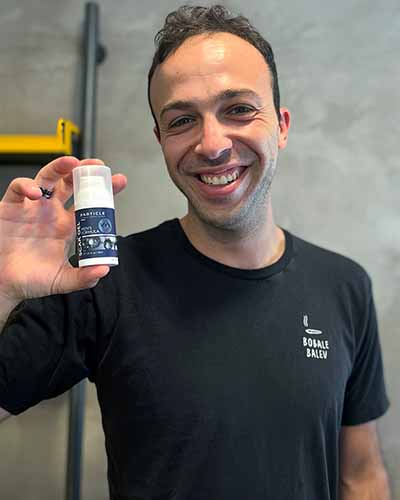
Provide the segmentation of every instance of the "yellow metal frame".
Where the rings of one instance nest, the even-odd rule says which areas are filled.
[[[0,135],[0,154],[50,154],[71,155],[73,151],[73,134],[79,135],[80,131],[78,127],[72,122],[63,118],[59,118],[57,124],[56,136],[42,135]]]

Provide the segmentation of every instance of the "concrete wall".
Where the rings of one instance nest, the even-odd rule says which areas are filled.
[[[378,3],[373,0],[295,1],[285,4],[276,0],[221,1],[248,16],[271,42],[276,54],[283,104],[291,110],[293,119],[288,148],[280,154],[278,171],[273,187],[273,200],[277,223],[304,238],[352,257],[366,267],[373,279],[388,390],[392,404],[391,410],[378,422],[384,457],[391,478],[394,500],[400,500],[400,406],[399,357],[400,229],[398,193],[400,178],[398,154],[399,81],[400,11],[397,0],[388,0]],[[152,132],[152,122],[146,101],[146,76],[153,50],[153,36],[161,26],[165,15],[180,4],[172,1],[101,0],[101,36],[108,50],[108,56],[99,73],[97,155],[117,171],[128,175],[129,186],[117,199],[118,225],[121,235],[136,231],[184,213],[186,203],[168,179],[161,152]],[[0,0],[0,133],[53,133],[58,116],[79,120],[80,42],[84,4],[82,0],[55,2],[51,0]],[[3,452],[0,467],[0,497],[9,500],[62,498],[64,485],[67,409],[67,399],[66,395],[43,403],[18,417],[9,419],[0,426],[0,448]],[[107,499],[106,470],[104,443],[94,389],[89,386],[86,420],[83,496],[85,500]],[[4,189],[6,171],[0,168],[0,188]]]

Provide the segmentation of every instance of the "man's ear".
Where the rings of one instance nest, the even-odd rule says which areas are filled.
[[[161,144],[160,139],[160,135],[159,130],[157,126],[154,126],[153,131],[156,137],[158,142],[160,143],[158,144]]]
[[[280,112],[281,118],[279,125],[279,140],[278,145],[279,149],[282,149],[286,147],[288,138],[288,134],[290,126],[291,120],[291,116],[289,110],[286,108],[280,108]]]

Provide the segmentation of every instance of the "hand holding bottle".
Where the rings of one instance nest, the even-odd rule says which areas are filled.
[[[87,164],[105,164],[100,160],[89,159],[80,161],[76,157],[67,156],[58,158],[41,168],[34,179],[24,178],[16,178],[10,184],[0,204],[0,300],[18,303],[24,299],[74,291],[94,286],[109,270],[109,266],[101,265],[78,268],[72,267],[68,260],[68,252],[71,244],[75,237],[75,227],[74,206],[66,209],[64,205],[73,193],[72,172],[74,167]],[[120,174],[112,175],[113,192],[117,193],[124,189],[127,183],[126,177]],[[52,192],[51,198],[46,198],[46,193],[39,188]]]

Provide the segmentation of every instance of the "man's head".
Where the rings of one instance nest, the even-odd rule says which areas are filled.
[[[165,49],[160,56],[162,62],[153,65],[149,79],[149,98],[156,123],[154,131],[161,146],[171,179],[188,199],[190,221],[221,229],[247,232],[264,223],[267,215],[269,189],[275,172],[278,149],[285,147],[290,119],[289,111],[279,106],[276,71],[272,51],[268,52],[269,64],[263,53],[245,37],[224,28],[229,15],[223,7],[184,7],[167,16],[168,48],[173,42],[171,24],[175,25],[180,43],[170,50]],[[186,32],[190,17],[198,31],[185,38],[180,31]],[[198,24],[214,24],[214,29],[201,31]],[[182,18],[189,19],[184,24]]]
[[[178,49],[188,38],[198,35],[224,32],[235,34],[253,45],[263,56],[271,74],[271,82],[273,93],[273,100],[278,119],[280,122],[280,96],[277,71],[273,51],[270,45],[244,16],[233,16],[224,6],[216,5],[210,7],[190,6],[185,5],[170,13],[166,18],[164,26],[155,36],[156,50],[148,76],[148,100],[151,112],[157,129],[159,130],[158,121],[154,113],[150,95],[150,87],[155,70],[167,57]],[[238,63],[245,64],[245,60]]]

